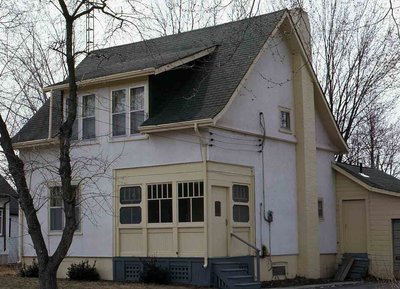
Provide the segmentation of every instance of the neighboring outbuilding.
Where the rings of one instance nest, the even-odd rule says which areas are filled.
[[[338,163],[332,166],[336,172],[337,214],[338,257],[345,253],[367,253],[369,260],[369,274],[379,278],[400,278],[400,180],[383,172],[376,169]]]
[[[1,175],[0,178],[0,264],[4,264],[17,263],[18,259],[18,234],[19,230],[18,211],[18,206],[17,195],[13,188],[9,184]]]

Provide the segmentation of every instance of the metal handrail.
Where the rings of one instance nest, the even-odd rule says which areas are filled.
[[[260,281],[260,252],[261,250],[256,247],[257,246],[251,244],[238,236],[236,234],[232,233],[230,235],[250,247],[256,251],[256,270],[257,274],[256,278],[259,283]]]

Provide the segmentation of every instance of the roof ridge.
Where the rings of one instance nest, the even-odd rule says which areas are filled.
[[[140,43],[144,43],[148,41],[152,41],[163,38],[167,38],[175,36],[199,31],[223,26],[233,24],[235,23],[248,21],[267,16],[272,16],[270,15],[281,13],[288,10],[287,8],[279,10],[264,14],[253,16],[243,19],[236,20],[223,23],[211,26],[207,26],[199,28],[192,30],[184,31],[184,32],[160,36],[154,38],[144,39],[140,41],[136,41],[124,44],[117,45],[98,49],[94,50],[88,54],[94,54],[98,52],[115,48],[120,48],[122,47]]]

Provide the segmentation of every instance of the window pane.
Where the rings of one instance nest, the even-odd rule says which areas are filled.
[[[148,203],[148,222],[151,223],[159,223],[160,218],[159,217],[159,200],[149,200]]]
[[[236,222],[248,222],[249,220],[249,207],[245,205],[234,205],[233,208],[233,220]]]
[[[90,117],[95,115],[95,95],[93,94],[91,95],[86,95],[82,97],[82,116],[85,117]]]
[[[123,204],[137,204],[141,202],[141,187],[139,186],[134,186],[132,187],[124,187],[120,189],[120,203]]]
[[[141,223],[141,208],[139,207],[122,207],[124,208],[120,208],[120,223],[123,224],[137,224]]]
[[[172,200],[170,199],[166,200],[161,200],[161,222],[164,223],[168,222],[172,222]]]
[[[192,201],[192,222],[200,222],[204,221],[204,199],[202,198],[193,198]]]
[[[51,196],[50,205],[52,207],[61,207],[62,205],[61,188],[62,187],[52,187],[51,189],[50,187],[50,192]]]
[[[220,217],[221,215],[221,202],[219,201],[215,201],[215,215],[216,217]]]
[[[144,121],[145,115],[144,111],[137,111],[135,112],[131,112],[130,129],[131,130],[130,133],[132,134],[139,133],[139,127]]]
[[[233,185],[232,189],[233,201],[238,202],[242,202],[247,203],[249,200],[249,187],[244,185]]]
[[[82,119],[82,138],[85,139],[90,139],[95,138],[95,118],[93,117],[89,118],[86,118]]]
[[[190,222],[190,199],[188,198],[184,198],[186,199],[179,199],[179,207],[178,212],[179,218],[179,222]]]
[[[113,136],[125,135],[126,131],[126,124],[125,117],[125,113],[121,113],[119,114],[115,114],[112,116],[113,130]]]
[[[77,140],[78,138],[78,119],[75,119],[74,124],[73,122],[72,130],[71,139],[73,140]]]
[[[130,99],[130,110],[143,110],[144,108],[144,87],[138,87],[136,88],[131,88],[130,93],[131,98]]]
[[[50,211],[50,230],[62,230],[63,223],[62,220],[62,208],[51,208]]]
[[[125,89],[121,89],[123,90],[117,90],[112,92],[112,113],[116,113],[125,112],[126,110],[126,93]]]

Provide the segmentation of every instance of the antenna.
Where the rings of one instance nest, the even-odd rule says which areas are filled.
[[[94,11],[93,9],[90,13],[86,14],[86,52],[89,53],[93,50],[94,50]],[[86,9],[89,10],[94,3],[93,1],[87,1],[86,4]]]

